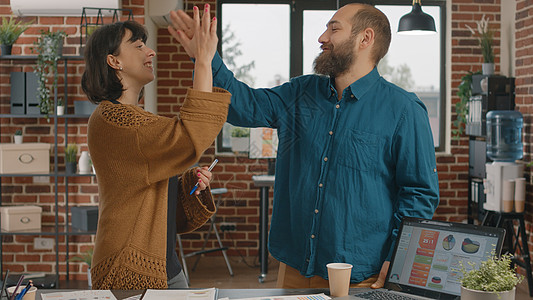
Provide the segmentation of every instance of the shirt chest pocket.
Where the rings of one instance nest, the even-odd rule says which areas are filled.
[[[376,168],[377,161],[380,151],[379,147],[380,141],[379,136],[373,134],[355,130],[350,130],[345,136],[339,147],[339,163],[345,166],[362,171],[370,171]]]

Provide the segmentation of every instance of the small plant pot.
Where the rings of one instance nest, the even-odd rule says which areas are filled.
[[[71,174],[75,174],[77,171],[77,162],[66,162],[66,163],[65,167],[66,173]]]
[[[19,135],[15,135],[14,138],[14,143],[17,144],[22,144],[23,142],[23,136]]]
[[[462,287],[461,288],[461,300],[515,300],[516,287],[509,291],[499,292],[490,292],[474,290]]]
[[[64,113],[65,107],[63,106],[57,106],[57,115],[59,116],[64,115]]]
[[[482,66],[482,74],[485,75],[493,75],[495,70],[495,64],[493,63],[483,63]]]
[[[12,53],[12,45],[7,45],[1,44],[0,46],[1,56],[11,55]]]
[[[91,288],[92,288],[91,271],[91,268],[89,268],[87,269],[87,273],[88,287]]]

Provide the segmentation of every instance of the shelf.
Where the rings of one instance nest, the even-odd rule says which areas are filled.
[[[68,233],[63,226],[59,226],[57,233],[54,225],[43,225],[40,231],[9,231],[11,232],[3,231],[0,232],[0,236],[17,235],[26,235],[53,236],[57,235],[61,236],[88,235],[92,235],[96,234],[96,231],[84,231],[70,227],[69,228]]]
[[[0,60],[35,60],[39,57],[36,55],[0,55]],[[84,56],[63,56],[58,60],[84,60]]]
[[[0,118],[46,118],[46,115],[42,114],[0,114]],[[63,115],[59,115],[61,116],[53,115],[48,115],[48,118],[62,118],[66,119],[89,118],[90,116],[91,115],[83,114],[67,114]]]
[[[44,177],[45,184],[56,184],[53,193],[55,199],[54,203],[49,203],[53,209],[50,218],[53,214],[54,222],[48,222],[36,231],[0,232],[0,237],[7,236],[15,237],[16,235],[33,236],[52,236],[55,240],[55,247],[52,251],[56,255],[54,271],[55,275],[51,281],[56,288],[61,273],[66,272],[66,279],[70,278],[70,272],[67,261],[67,268],[62,272],[61,267],[64,262],[60,262],[59,255],[61,247],[65,246],[65,251],[68,258],[70,250],[69,243],[70,238],[59,239],[59,237],[65,237],[89,235],[95,235],[97,231],[83,231],[71,228],[69,221],[69,178],[84,177],[94,177],[95,174],[66,173],[63,168],[58,166],[60,153],[58,149],[62,146],[59,139],[59,135],[64,136],[66,144],[68,140],[70,123],[84,123],[90,118],[90,114],[72,114],[56,115],[56,107],[49,115],[40,114],[38,110],[33,114],[10,114],[11,109],[5,109],[0,114],[0,118],[9,119],[13,122],[18,123],[13,119],[30,119],[43,123],[42,119],[47,119],[49,125],[53,127],[53,134],[54,140],[49,142],[53,147],[51,152],[53,159],[51,172],[8,174],[0,174],[0,178],[5,177]],[[38,55],[0,55],[0,64],[4,66],[28,66],[37,65]],[[63,83],[64,91],[68,91],[69,84],[68,75],[70,61],[75,66],[81,66],[85,60],[83,56],[66,55],[58,58],[63,67]],[[0,274],[4,272],[3,238],[0,238]],[[57,100],[57,97],[62,95],[55,89],[50,96]],[[64,92],[64,102],[69,103],[69,93]],[[67,205],[66,211],[59,212],[59,205]],[[0,180],[0,206],[2,203],[2,184]],[[65,190],[60,192],[58,185],[65,185]],[[59,127],[65,127],[64,133],[58,133]],[[65,214],[65,218],[61,220],[59,214]],[[5,70],[2,75],[10,75]],[[59,200],[60,195],[64,195],[63,200]],[[79,82],[73,85],[80,86]],[[65,109],[65,112],[74,111]]]
[[[93,173],[84,174],[78,173],[72,174],[63,172],[60,172],[56,173],[28,173],[14,174],[12,173],[0,174],[0,177],[33,177],[38,176],[57,177],[92,177],[97,176]]]

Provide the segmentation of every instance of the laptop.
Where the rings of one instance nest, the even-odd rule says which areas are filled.
[[[473,262],[477,264],[490,257],[492,253],[500,255],[505,234],[505,230],[501,228],[489,227],[405,217],[402,222],[389,268],[384,288],[374,290],[369,288],[352,290],[349,295],[349,299],[460,299],[461,262],[468,269],[468,262]]]

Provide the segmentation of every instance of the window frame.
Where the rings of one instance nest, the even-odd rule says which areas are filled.
[[[412,6],[412,0],[303,0],[258,0],[254,1],[248,0],[217,0],[217,16],[219,24],[217,29],[217,33],[221,42],[222,40],[222,30],[224,21],[222,11],[222,4],[285,4],[290,5],[290,46],[289,53],[290,61],[289,74],[290,78],[294,78],[303,74],[303,14],[304,10],[337,10],[338,8],[350,3],[364,3],[374,5],[406,5],[406,14],[409,13]],[[440,32],[436,33],[440,35],[440,83],[439,92],[440,96],[439,113],[439,128],[438,147],[434,147],[436,152],[441,152],[445,151],[445,146],[447,130],[446,125],[447,114],[446,105],[446,50],[446,0],[424,0],[424,5],[433,6],[439,6],[440,10]],[[231,148],[222,146],[222,131],[216,141],[217,151],[221,153],[231,152]],[[222,57],[222,43],[219,41],[218,50]]]

